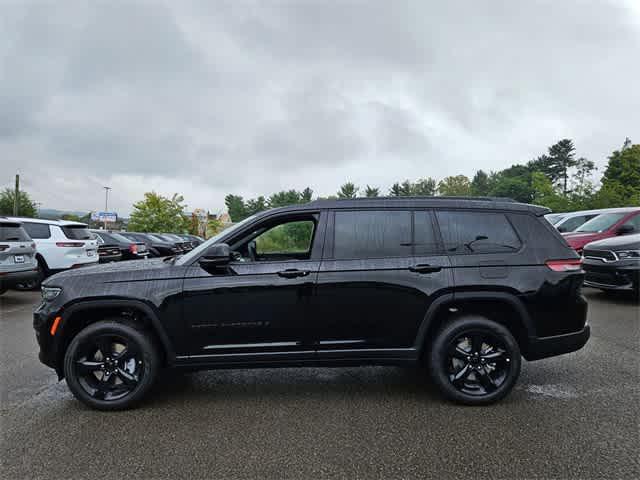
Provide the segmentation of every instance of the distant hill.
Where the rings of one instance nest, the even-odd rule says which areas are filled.
[[[82,217],[88,214],[90,212],[74,211],[65,211],[53,209],[43,209],[45,208],[39,210],[39,218],[54,220],[59,219],[64,215],[68,214],[75,215],[79,217]]]

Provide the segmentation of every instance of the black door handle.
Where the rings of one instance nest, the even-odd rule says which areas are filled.
[[[440,266],[435,266],[427,264],[417,264],[419,265],[410,266],[409,269],[412,272],[420,273],[421,274],[428,273],[432,273],[441,271],[442,267]]]
[[[281,271],[277,272],[278,275],[284,278],[293,278],[306,276],[310,273],[309,271],[294,269],[288,269]]]

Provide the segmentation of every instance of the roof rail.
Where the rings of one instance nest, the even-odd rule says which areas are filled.
[[[481,201],[489,201],[500,202],[519,203],[512,198],[506,197],[478,196],[385,196],[383,197],[363,197],[347,198],[325,199],[318,199],[311,202],[310,203],[329,201],[349,201],[398,200],[458,200]]]

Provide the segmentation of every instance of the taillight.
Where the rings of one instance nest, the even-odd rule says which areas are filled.
[[[549,260],[545,262],[547,266],[552,270],[558,272],[572,272],[581,270],[582,259],[568,259],[566,260]]]
[[[84,246],[84,243],[82,242],[56,242],[56,246],[61,247],[80,247]]]
[[[138,250],[137,249],[137,245],[135,244],[130,244],[129,247],[129,251],[133,254],[137,254]]]
[[[31,246],[32,249],[36,249],[36,244],[34,243],[32,243]]]

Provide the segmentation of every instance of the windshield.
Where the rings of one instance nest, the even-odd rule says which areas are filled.
[[[241,228],[250,223],[257,218],[259,214],[255,214],[241,221],[230,226],[209,239],[180,258],[175,264],[181,265],[188,264],[194,259],[198,257],[210,246],[217,243],[223,237]]]
[[[599,233],[607,230],[621,219],[627,214],[623,213],[605,213],[607,214],[602,214],[588,221],[576,229],[574,232],[593,233]]]
[[[545,214],[545,219],[551,223],[553,225],[557,224],[560,221],[564,218],[565,218],[566,214],[547,214],[546,216]]]

